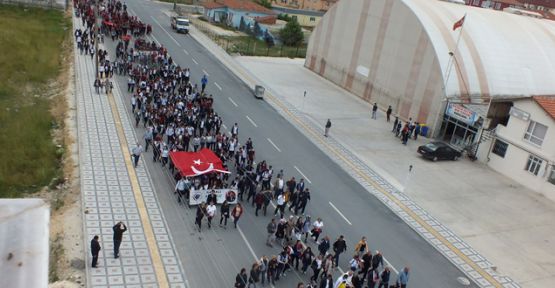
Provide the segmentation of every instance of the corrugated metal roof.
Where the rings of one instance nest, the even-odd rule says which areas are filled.
[[[413,0],[399,0],[411,9],[418,18],[430,38],[444,74],[450,61],[449,52],[457,50],[456,57],[458,62],[464,64],[462,70],[468,91],[471,96],[489,95],[495,98],[530,97],[534,95],[555,95],[555,89],[555,36],[555,22],[553,21],[512,14],[505,12],[439,1]],[[457,76],[458,71],[453,67],[445,89],[447,97],[456,97],[461,95],[459,80]],[[459,47],[454,47],[462,28],[452,31],[453,24],[464,16],[466,15]]]

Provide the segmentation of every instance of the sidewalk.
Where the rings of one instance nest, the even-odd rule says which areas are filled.
[[[82,202],[84,214],[84,225],[87,271],[87,287],[186,287],[182,268],[160,207],[142,158],[138,168],[133,169],[129,153],[130,146],[136,142],[129,122],[126,117],[120,117],[125,111],[119,96],[113,96],[95,92],[93,85],[95,79],[94,64],[89,55],[81,55],[75,48],[76,98],[77,106],[79,150]],[[129,229],[124,235],[118,260],[113,257],[113,238],[112,226],[122,220]],[[91,268],[90,241],[94,235],[99,235],[102,248],[99,258],[98,268]],[[80,22],[74,18],[74,28],[81,27]],[[114,93],[119,93],[119,89],[115,88]]]
[[[524,287],[550,287],[555,280],[555,223],[555,203],[478,163],[462,159],[456,162],[433,162],[424,160],[415,152],[418,146],[431,140],[419,137],[418,141],[411,140],[406,147],[390,132],[393,124],[385,122],[385,113],[380,112],[376,121],[370,118],[371,105],[303,67],[304,59],[292,59],[253,57],[235,57],[237,61],[259,79],[262,85],[287,102],[322,130],[327,118],[331,119],[333,125],[330,131],[331,137],[397,189],[403,192],[426,211],[498,267],[497,273],[511,277]],[[412,173],[408,174],[408,165],[413,165]],[[308,96],[303,97],[304,90]]]

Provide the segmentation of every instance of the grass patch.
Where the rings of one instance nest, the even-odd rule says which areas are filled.
[[[62,44],[69,34],[71,28],[70,21],[61,11],[5,5],[0,5],[0,148],[0,197],[21,197],[24,192],[33,192],[50,183],[54,177],[62,178],[60,166],[61,157],[52,139],[52,128],[60,125],[52,115],[50,99],[43,95],[50,95],[58,88],[52,84],[60,74],[62,66]]]
[[[306,43],[298,47],[293,47],[282,45],[278,45],[269,47],[265,41],[248,36],[243,36],[235,37],[227,36],[225,37],[216,37],[214,40],[230,54],[237,53],[248,56],[264,56],[277,57],[304,58],[306,54]]]

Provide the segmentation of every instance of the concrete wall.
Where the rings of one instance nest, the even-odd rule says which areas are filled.
[[[341,1],[328,11],[312,33],[309,43],[305,66],[370,103],[377,102],[379,107],[385,110],[390,104],[393,108],[393,113],[406,120],[410,117],[421,123],[425,123],[431,128],[441,126],[433,124],[443,119],[437,115],[444,113],[441,108],[443,96],[442,86],[443,78],[436,54],[429,37],[414,13],[400,0],[362,0],[360,1]]]
[[[498,125],[496,129],[496,134],[499,139],[510,144],[504,158],[490,152],[488,165],[493,169],[538,192],[555,201],[555,185],[547,181],[551,169],[551,165],[555,164],[555,121],[536,103],[531,99],[515,101],[514,106],[531,114],[530,120],[535,121],[549,127],[546,136],[540,148],[524,139],[525,133],[530,121],[525,121],[511,116],[506,126]],[[530,153],[544,160],[537,176],[525,170]]]

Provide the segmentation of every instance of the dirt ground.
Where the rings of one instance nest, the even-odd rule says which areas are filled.
[[[40,197],[50,202],[51,206],[50,239],[50,264],[49,287],[60,288],[85,287],[86,283],[85,272],[85,250],[84,246],[80,188],[78,148],[77,135],[77,121],[74,85],[74,76],[73,38],[71,35],[63,48],[64,53],[63,70],[53,87],[59,92],[52,96],[52,113],[60,124],[53,132],[54,139],[60,149],[64,149],[63,169],[64,181],[55,187],[48,188],[38,193]],[[67,17],[71,17],[70,10]],[[72,34],[72,30],[67,32]]]

